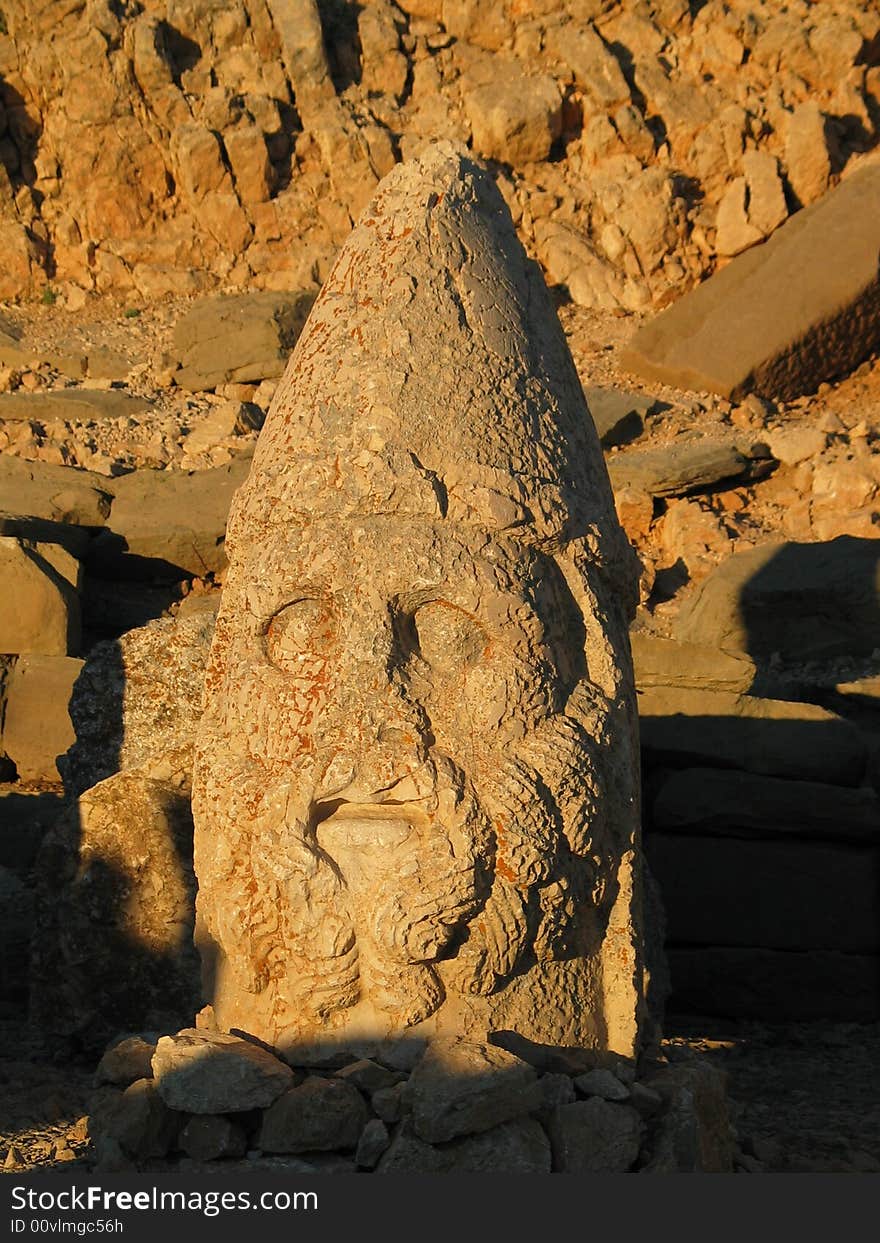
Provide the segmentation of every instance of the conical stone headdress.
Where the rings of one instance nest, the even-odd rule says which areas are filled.
[[[389,513],[479,524],[549,548],[579,537],[589,537],[593,553],[603,562],[624,554],[600,448],[568,349],[540,272],[524,254],[507,209],[489,174],[451,143],[439,143],[419,159],[392,171],[347,241],[313,309],[270,409],[248,482],[238,495],[228,536],[231,548],[243,528],[252,539],[262,525],[297,524],[321,517]]]

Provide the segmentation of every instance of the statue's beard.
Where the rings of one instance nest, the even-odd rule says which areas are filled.
[[[494,765],[473,766],[473,779],[451,758],[432,751],[426,762],[433,788],[423,806],[371,806],[363,816],[357,806],[329,813],[311,798],[315,774],[302,771],[267,784],[265,772],[220,778],[231,822],[249,824],[248,848],[235,851],[237,873],[224,879],[236,891],[223,906],[236,914],[229,928],[212,928],[241,987],[251,993],[272,992],[271,1008],[280,1027],[343,1022],[345,1013],[365,999],[386,1016],[390,1028],[408,1027],[434,1014],[448,991],[488,995],[539,958],[562,958],[585,952],[592,927],[589,912],[601,902],[602,862],[591,855],[591,772],[588,729],[594,722],[574,705],[576,712],[556,715],[523,743],[496,756]]]

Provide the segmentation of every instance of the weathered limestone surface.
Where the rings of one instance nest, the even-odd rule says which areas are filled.
[[[92,648],[74,688],[69,707],[75,738],[59,765],[67,794],[77,797],[115,773],[140,766],[162,755],[191,750],[201,710],[201,685],[215,621],[213,610],[157,619],[114,640],[103,641]]]
[[[623,365],[649,380],[735,397],[751,390],[784,401],[813,390],[822,381],[847,372],[880,344],[880,283],[877,276],[880,251],[880,165],[873,163],[859,168],[833,192],[788,220],[765,245],[755,246],[640,329],[622,357]]]
[[[489,177],[454,146],[442,144],[387,177],[346,244],[307,322],[263,428],[250,477],[233,502],[228,538],[230,564],[208,670],[194,793],[198,887],[197,931],[207,992],[221,1028],[245,1030],[290,1055],[311,1043],[369,1045],[386,1040],[416,1045],[444,1033],[483,1041],[490,1030],[512,1029],[533,1040],[634,1052],[640,1040],[640,866],[632,677],[625,635],[636,583],[631,556],[616,520],[600,449],[573,365],[540,274],[523,254],[504,203]]]

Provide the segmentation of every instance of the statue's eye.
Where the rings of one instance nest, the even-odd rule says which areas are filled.
[[[424,660],[436,670],[451,672],[474,664],[484,655],[489,643],[488,636],[480,623],[471,615],[457,606],[442,600],[435,600],[418,607],[413,616],[419,651]]]
[[[267,657],[276,667],[287,672],[295,673],[303,670],[306,662],[327,647],[333,639],[333,615],[329,602],[322,599],[304,598],[292,602],[280,609],[271,619],[266,630],[265,640]]]

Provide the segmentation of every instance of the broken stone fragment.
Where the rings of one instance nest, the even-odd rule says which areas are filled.
[[[24,782],[45,781],[57,783],[60,779],[57,761],[74,741],[74,729],[69,712],[72,690],[83,668],[83,661],[72,657],[44,655],[19,656],[9,677],[2,730],[2,750],[15,765],[19,780]]]

